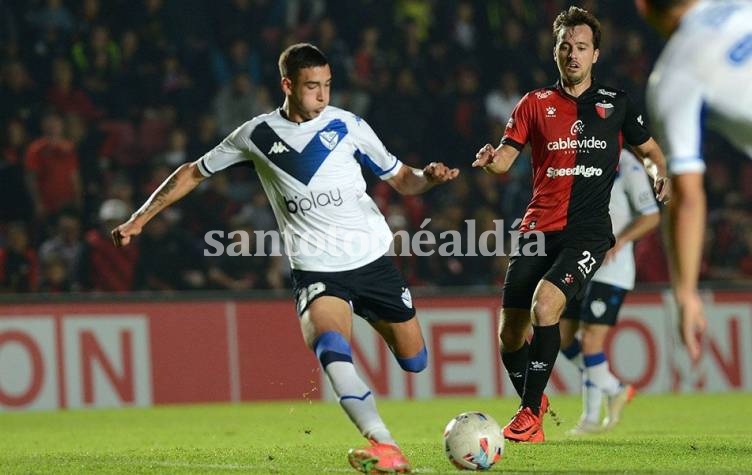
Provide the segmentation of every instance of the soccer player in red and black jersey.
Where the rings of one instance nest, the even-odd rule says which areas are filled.
[[[553,54],[561,76],[557,84],[529,92],[520,101],[513,112],[499,146],[485,145],[477,154],[473,166],[498,174],[508,170],[524,146],[529,143],[532,149],[533,195],[520,228],[520,251],[513,254],[506,275],[500,319],[500,349],[502,360],[513,384],[522,400],[520,408],[504,430],[505,438],[516,441],[544,442],[542,418],[548,407],[547,397],[543,394],[560,347],[559,319],[568,301],[581,292],[614,243],[609,215],[609,201],[622,147],[628,145],[647,165],[652,161],[656,166],[650,166],[658,200],[663,201],[668,193],[664,157],[659,147],[646,130],[643,119],[624,92],[593,82],[592,67],[598,60],[601,31],[598,20],[591,13],[576,7],[571,7],[558,15],[553,24],[555,43]],[[545,239],[545,252],[526,256],[524,250],[534,250],[532,236],[524,237],[529,231],[541,231]],[[526,340],[532,322],[533,335],[529,345]]]

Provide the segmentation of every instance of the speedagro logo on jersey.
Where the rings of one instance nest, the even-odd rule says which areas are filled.
[[[295,195],[291,198],[283,195],[283,199],[287,211],[291,214],[301,213],[301,216],[305,216],[308,211],[329,206],[340,207],[343,203],[343,199],[341,195],[341,191],[338,187],[337,189],[318,193],[313,191],[306,195],[302,196]]]
[[[578,165],[571,168],[557,168],[549,167],[546,172],[546,176],[549,178],[554,178],[566,176],[582,176],[586,178],[595,176],[598,177],[602,175],[603,171],[601,168],[595,167],[586,167],[583,165]]]

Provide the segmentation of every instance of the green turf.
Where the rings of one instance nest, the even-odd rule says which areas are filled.
[[[299,403],[181,406],[141,409],[99,410],[0,414],[0,474],[87,473],[350,473],[345,454],[348,448],[364,443],[335,403]],[[546,418],[547,443],[539,445],[507,444],[504,459],[492,471],[560,473],[681,473],[752,473],[752,394],[725,394],[721,395],[638,396],[627,409],[622,424],[609,434],[573,439],[563,435],[579,416],[579,397],[552,397],[552,405],[565,420],[559,428]],[[455,414],[469,410],[485,410],[504,423],[516,409],[514,400],[455,399],[401,402],[380,401],[381,412],[419,473],[456,473],[444,456],[441,435],[444,425]]]

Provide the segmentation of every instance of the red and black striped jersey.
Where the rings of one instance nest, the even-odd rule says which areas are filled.
[[[533,193],[521,226],[520,231],[538,230],[543,232],[566,231],[611,235],[609,212],[610,193],[615,177],[623,144],[640,145],[650,139],[641,114],[623,91],[607,87],[594,82],[591,87],[578,97],[574,97],[565,92],[560,84],[531,91],[520,100],[509,119],[502,142],[520,150],[529,143],[532,151]]]

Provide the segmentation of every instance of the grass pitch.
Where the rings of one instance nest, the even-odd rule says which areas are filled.
[[[286,403],[178,406],[143,409],[99,410],[0,414],[0,474],[156,473],[275,473],[284,474],[353,473],[346,460],[347,449],[365,443],[336,403]],[[639,396],[627,407],[622,423],[610,433],[578,438],[566,437],[563,432],[574,424],[580,412],[580,398],[552,396],[552,406],[564,420],[560,427],[546,417],[546,443],[538,445],[507,444],[503,460],[492,469],[497,472],[600,473],[752,473],[752,394]],[[403,402],[379,401],[381,412],[418,473],[457,473],[443,455],[442,430],[452,416],[468,410],[488,411],[503,424],[514,414],[517,402],[510,399],[491,400],[457,398],[440,400]]]

